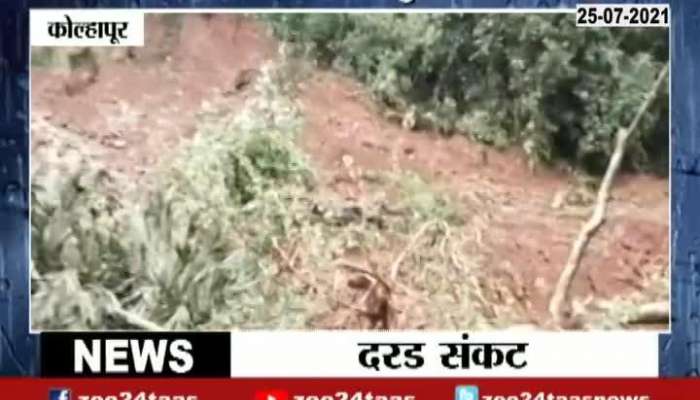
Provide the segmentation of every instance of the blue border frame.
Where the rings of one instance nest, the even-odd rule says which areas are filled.
[[[282,8],[289,7],[322,8],[526,8],[575,7],[576,3],[670,3],[672,11],[672,39],[671,43],[672,71],[672,148],[671,193],[672,303],[673,329],[671,335],[660,335],[660,376],[700,376],[700,232],[700,213],[692,213],[693,204],[700,204],[700,140],[695,132],[700,124],[700,116],[696,102],[700,94],[700,78],[696,79],[696,62],[700,69],[700,1],[694,0],[587,0],[416,0],[410,7],[393,0],[0,0],[0,161],[0,376],[38,376],[38,339],[29,333],[29,288],[28,159],[29,130],[28,121],[28,8],[110,7],[157,8]]]
[[[672,153],[671,182],[671,256],[672,280],[671,285],[672,333],[660,336],[660,376],[700,376],[700,303],[700,267],[698,257],[700,249],[700,213],[694,212],[693,205],[700,205],[700,143],[697,133],[700,115],[696,102],[700,94],[700,82],[697,78],[696,68],[700,63],[700,42],[694,39],[700,37],[700,25],[696,24],[700,10],[700,2],[695,1],[671,0],[671,100],[672,104],[671,149]]]

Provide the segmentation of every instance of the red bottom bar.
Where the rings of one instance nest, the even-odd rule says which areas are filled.
[[[300,400],[539,400],[700,400],[700,379],[473,379],[334,379],[89,379],[53,379],[21,378],[17,379],[0,379],[0,399],[84,400]]]

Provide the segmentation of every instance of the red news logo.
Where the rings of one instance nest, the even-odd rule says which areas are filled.
[[[257,392],[255,396],[255,400],[289,400],[289,396],[288,392],[280,390],[269,390]]]

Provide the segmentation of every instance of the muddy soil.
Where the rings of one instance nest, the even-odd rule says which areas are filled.
[[[350,79],[328,71],[317,71],[303,86],[300,97],[306,125],[299,142],[319,170],[327,188],[355,198],[363,196],[362,186],[338,185],[338,176],[346,173],[342,160],[350,156],[357,167],[373,171],[412,170],[440,189],[448,192],[466,215],[476,215],[484,233],[480,250],[493,274],[507,277],[511,290],[519,292],[532,322],[547,320],[546,303],[585,215],[568,215],[551,207],[553,195],[568,185],[572,178],[562,172],[528,169],[524,155],[517,149],[502,151],[487,148],[459,136],[448,138],[430,131],[409,131],[383,118],[361,86]],[[194,134],[198,114],[210,106],[211,99],[229,97],[231,110],[245,100],[245,91],[230,95],[242,70],[256,69],[276,55],[277,44],[260,25],[235,15],[183,19],[181,36],[176,40],[169,39],[167,27],[147,21],[146,48],[136,50],[131,59],[102,64],[95,82],[70,96],[62,89],[69,76],[41,68],[32,70],[32,118],[70,129],[103,151],[105,164],[139,180],[171,154],[177,145]],[[573,290],[574,297],[608,298],[641,290],[649,277],[668,268],[668,179],[642,175],[621,176],[615,186],[607,222],[591,243]],[[41,140],[42,131],[32,131],[34,141]]]

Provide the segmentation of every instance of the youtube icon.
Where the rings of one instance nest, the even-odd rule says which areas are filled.
[[[257,392],[255,396],[255,400],[288,400],[289,397],[288,392],[280,390],[269,390]]]

